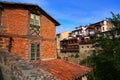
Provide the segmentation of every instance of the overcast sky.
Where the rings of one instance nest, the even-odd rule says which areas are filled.
[[[71,31],[75,29],[75,27],[77,27],[81,25],[86,25],[100,21],[105,19],[109,17],[111,17],[110,11],[111,12],[116,13],[120,13],[120,0],[2,0],[5,1],[15,2],[30,3],[37,4],[42,8],[49,14],[59,22],[60,22],[61,25],[57,27],[57,33],[63,32],[66,31]]]

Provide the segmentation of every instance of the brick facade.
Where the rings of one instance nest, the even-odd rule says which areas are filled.
[[[28,10],[18,9],[20,8],[17,9],[5,8],[3,12],[2,10],[2,25],[6,26],[7,28],[8,26],[9,31],[8,29],[8,33],[13,34],[22,35],[26,35],[28,32],[29,21],[29,17],[28,12],[29,14]]]
[[[56,37],[55,32],[56,34],[56,29],[55,24],[48,19],[48,18],[43,15],[41,17],[41,36],[46,40],[42,40],[41,47],[41,58],[43,59],[47,59],[45,58],[50,59],[48,58],[52,59],[50,58],[56,58],[56,38],[55,40]]]
[[[56,26],[61,25],[56,21],[44,11],[38,6],[36,5],[21,4],[3,3],[1,1],[0,5],[2,6],[2,13],[1,22],[1,26],[7,27],[8,28],[7,32],[3,33],[1,31],[1,35],[0,36],[8,39],[8,43],[6,47],[8,50],[6,51],[9,51],[18,55],[21,59],[30,60],[30,52],[31,54],[30,48],[31,50],[30,45],[32,43],[39,43],[40,45],[40,50],[39,54],[40,56],[40,60],[42,60],[55,59],[56,57],[56,34],[55,36],[56,30]],[[40,35],[38,36],[30,35],[30,14],[33,13],[39,16],[40,16]],[[6,44],[5,41],[2,45]],[[1,47],[0,49],[2,49]],[[35,13],[36,12],[38,13]]]

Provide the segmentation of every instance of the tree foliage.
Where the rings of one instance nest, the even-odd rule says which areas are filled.
[[[115,14],[112,12],[111,11],[112,17],[113,18],[106,18],[114,25],[113,29],[120,29],[120,14]]]
[[[88,77],[89,80],[120,80],[120,36],[118,37],[116,37],[116,35],[120,35],[120,14],[113,14],[112,12],[112,18],[108,18],[108,20],[114,24],[114,26],[113,30],[112,30],[108,32],[103,34],[101,33],[98,38],[97,34],[96,36],[95,34],[95,39],[94,44],[96,45],[94,45],[96,49],[91,57],[86,59],[85,61],[89,60],[90,62],[88,64],[93,67],[93,71],[92,75],[91,72]]]
[[[79,54],[77,54],[79,53],[75,54],[74,58],[75,56],[75,58],[79,58]]]

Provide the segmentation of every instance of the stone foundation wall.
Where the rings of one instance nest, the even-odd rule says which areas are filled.
[[[16,55],[6,52],[0,51],[0,73],[2,77],[1,78],[3,77],[3,80],[61,80],[59,79],[58,78],[43,70],[33,65],[29,62],[27,62],[18,58]]]

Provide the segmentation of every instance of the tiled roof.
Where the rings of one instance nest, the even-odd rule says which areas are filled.
[[[39,67],[44,70],[47,71],[53,75],[61,79],[62,80],[73,80],[86,74],[86,73],[91,72],[92,69],[87,67],[76,64],[66,61],[56,59],[56,60],[41,61],[37,62],[33,62],[33,64],[37,66],[38,67]]]

